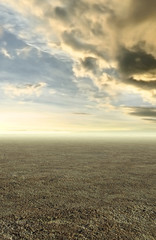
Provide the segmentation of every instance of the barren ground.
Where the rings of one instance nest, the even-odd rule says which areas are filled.
[[[152,140],[141,141],[139,140],[124,140],[119,141],[115,140],[80,140],[64,139],[49,139],[40,140],[0,139],[0,240],[14,240],[18,239],[23,240],[50,240],[57,239],[64,240],[75,239],[130,240],[156,240],[156,141]]]

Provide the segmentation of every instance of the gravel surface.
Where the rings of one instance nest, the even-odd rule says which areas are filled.
[[[1,150],[0,162],[0,240],[38,240],[42,239],[47,240],[57,239],[64,240],[75,239],[130,240],[156,240],[156,174],[156,158],[155,141],[128,141],[84,140],[80,141],[52,139],[40,140],[27,139],[23,140],[17,139],[4,139],[0,141],[0,152]]]

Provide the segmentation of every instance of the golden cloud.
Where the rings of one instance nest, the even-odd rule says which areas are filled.
[[[55,46],[71,55],[76,63],[73,70],[77,76],[87,76],[91,77],[96,85],[101,88],[104,86],[110,86],[109,90],[112,91],[118,88],[122,88],[123,84],[127,86],[133,86],[140,93],[149,92],[152,99],[154,89],[156,89],[156,44],[155,40],[156,30],[155,20],[156,16],[156,4],[155,0],[144,0],[140,1],[130,0],[126,0],[120,4],[118,0],[81,0],[77,1],[73,0],[44,1],[38,0],[19,0],[2,0],[2,4],[9,6],[13,8],[28,19],[35,32],[44,35],[47,46]],[[116,68],[117,75],[110,76],[106,70],[112,68]],[[53,43],[54,35],[57,40]],[[113,84],[113,89],[111,86]]]

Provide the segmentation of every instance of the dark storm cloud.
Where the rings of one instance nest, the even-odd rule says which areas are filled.
[[[100,72],[103,72],[97,64],[99,59],[107,60],[109,62],[111,54],[116,57],[111,59],[117,61],[118,70],[121,75],[117,80],[120,84],[120,81],[128,85],[132,85],[135,87],[149,91],[156,88],[156,80],[153,80],[156,72],[156,55],[147,49],[148,43],[148,39],[143,39],[145,35],[138,35],[138,39],[134,40],[136,35],[135,30],[136,25],[139,25],[138,31],[146,29],[146,24],[152,20],[155,16],[155,11],[156,1],[152,0],[148,3],[146,0],[140,1],[131,0],[128,4],[128,0],[125,5],[116,5],[117,1],[105,2],[98,1],[96,4],[95,0],[91,2],[87,1],[81,1],[81,4],[77,3],[76,7],[74,6],[73,1],[66,1],[65,8],[56,7],[55,11],[60,18],[65,18],[65,19],[72,23],[78,23],[62,33],[62,38],[64,43],[69,46],[75,51],[81,52],[86,56],[80,59],[80,63],[86,72],[89,70],[98,78]],[[92,39],[87,40],[85,33],[92,33]],[[143,74],[150,74],[152,81],[150,79],[144,79]],[[83,18],[78,18],[81,13],[86,13]],[[95,57],[86,57],[87,54],[93,55]],[[136,74],[140,74],[138,78],[134,78]],[[104,24],[97,19],[103,19]],[[130,38],[126,40],[125,36],[130,36]],[[107,51],[105,50],[105,46],[107,46]],[[74,12],[74,16],[70,14]],[[103,38],[103,45],[101,43]],[[110,44],[107,43],[109,39]],[[100,44],[97,45],[98,40]],[[114,51],[113,55],[111,51]],[[124,10],[124,6],[126,6]]]
[[[129,3],[126,1],[124,2],[127,2],[127,6],[124,10],[123,12],[117,11],[116,10],[120,9],[120,6],[122,10],[122,3],[117,9],[113,8],[112,9],[107,8],[107,13],[109,13],[109,15],[108,19],[110,24],[115,27],[117,31],[122,29],[118,29],[120,28],[125,28],[130,27],[129,31],[134,31],[133,27],[135,28],[137,24],[137,26],[146,23],[144,24],[152,22],[156,17],[155,11],[156,7],[156,1],[154,0],[148,0],[150,1],[144,0],[137,0],[139,1],[134,0],[130,0]]]
[[[156,80],[147,81],[143,80],[137,80],[131,77],[132,78],[125,79],[124,80],[123,79],[124,83],[135,86],[135,87],[144,89],[145,90],[149,90],[156,89]]]
[[[65,8],[61,7],[56,7],[54,10],[56,16],[62,19],[63,20],[68,20],[68,14]]]
[[[147,53],[143,50],[139,49],[137,51],[129,50],[125,48],[122,48],[118,57],[117,57],[119,68],[121,72],[128,75],[142,73],[146,73],[152,70],[156,69],[156,59],[152,55]]]
[[[82,65],[84,69],[91,71],[96,74],[98,67],[97,63],[97,59],[93,57],[86,57],[85,59],[81,60],[81,65]]]
[[[130,14],[130,18],[131,22],[136,23],[144,22],[145,21],[149,19],[156,18],[156,1],[154,0],[131,0]]]
[[[146,90],[151,90],[156,88],[156,77],[156,59],[153,55],[146,52],[139,47],[134,46],[133,49],[121,48],[119,52],[119,54],[117,58],[118,64],[118,69],[122,76],[121,77],[122,80],[125,84],[132,85],[138,88]],[[150,76],[149,79],[144,79],[144,73],[146,76]],[[135,75],[139,75],[139,78],[135,79]],[[152,76],[152,80],[150,80],[151,75]]]
[[[156,108],[154,107],[137,107],[133,108],[134,107],[127,109],[129,110],[129,114],[135,116],[141,117],[144,120],[155,122],[156,122]]]
[[[122,3],[120,11],[113,9],[114,11],[110,12],[107,23],[112,27],[112,33],[114,34],[116,42],[115,48],[114,55],[116,55],[117,66],[120,76],[118,79],[118,83],[120,80],[127,85],[132,85],[141,91],[142,89],[150,92],[152,90],[156,88],[156,52],[155,35],[156,31],[154,23],[156,18],[156,1],[152,0],[148,1],[146,0],[140,1],[132,0],[127,3],[127,7],[122,9]]]

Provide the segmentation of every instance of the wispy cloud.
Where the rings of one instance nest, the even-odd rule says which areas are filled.
[[[131,116],[132,115],[147,117],[156,117],[156,108],[152,107],[137,107],[133,108],[130,108],[131,111],[130,112]]]
[[[46,83],[41,82],[36,84],[31,85],[33,84],[28,84],[16,86],[11,84],[9,84],[5,86],[3,86],[3,89],[6,95],[8,95],[10,97],[16,97],[28,95],[28,96],[33,95],[40,96],[42,92],[42,90],[46,85]]]
[[[0,53],[6,57],[7,58],[12,59],[13,58],[7,50],[8,49],[2,48],[0,51]]]
[[[134,107],[126,108],[126,112],[132,116],[135,116],[141,118],[143,120],[154,122],[156,121],[156,107],[151,107],[149,106],[145,107],[139,106],[141,107]]]
[[[25,58],[26,57],[28,57],[32,49],[30,46],[26,46],[26,47],[18,49],[16,51],[17,56],[21,56]]]
[[[77,115],[81,115],[83,116],[88,115],[92,115],[90,113],[82,112],[74,112],[71,114]]]

